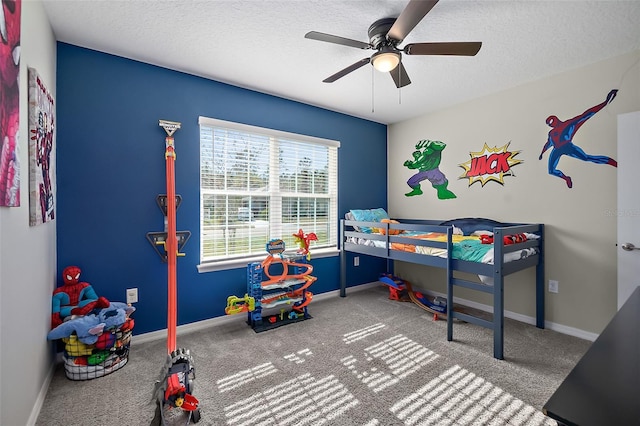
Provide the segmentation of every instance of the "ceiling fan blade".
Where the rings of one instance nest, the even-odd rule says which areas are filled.
[[[482,42],[442,42],[438,43],[415,43],[406,45],[403,50],[408,55],[450,55],[471,56],[475,56],[482,46]]]
[[[403,40],[434,6],[437,4],[438,0],[411,0],[402,12],[388,32],[386,36],[400,43]]]
[[[401,61],[397,67],[390,71],[390,74],[393,79],[395,84],[397,88],[400,88],[411,84],[411,81]]]
[[[370,62],[370,58],[365,58],[349,66],[322,81],[326,83],[331,83],[348,74],[356,70]]]
[[[321,41],[353,47],[363,49],[369,49],[373,47],[370,44],[355,40],[342,37],[319,32],[312,31],[305,34],[305,38]]]

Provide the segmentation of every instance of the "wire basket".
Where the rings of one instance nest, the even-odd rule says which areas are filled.
[[[129,349],[132,333],[132,324],[125,332],[121,328],[106,330],[100,335],[96,343],[89,345],[79,341],[75,334],[63,339],[65,349],[63,354],[65,373],[68,379],[80,381],[102,377],[120,369],[128,362]]]

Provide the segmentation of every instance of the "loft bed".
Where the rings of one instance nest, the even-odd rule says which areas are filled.
[[[426,220],[390,220],[383,209],[368,210],[352,210],[340,222],[340,255],[341,277],[340,297],[346,297],[347,252],[373,256],[387,259],[387,273],[392,267],[391,261],[400,261],[446,269],[447,289],[447,341],[453,341],[453,320],[457,319],[493,330],[494,354],[495,359],[504,359],[504,277],[527,268],[535,268],[536,327],[544,329],[544,224],[522,224],[497,222],[489,219],[475,218],[456,219],[448,221]],[[455,287],[463,287],[493,295],[493,321],[452,310]],[[480,283],[454,277],[454,270],[479,275]],[[353,213],[378,211],[378,215],[362,214]]]

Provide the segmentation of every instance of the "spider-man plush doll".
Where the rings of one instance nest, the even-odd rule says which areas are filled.
[[[52,329],[60,325],[67,316],[74,315],[85,315],[97,308],[106,308],[110,306],[110,302],[105,297],[98,297],[91,285],[86,282],[80,282],[79,278],[82,270],[76,266],[68,266],[63,271],[63,277],[64,285],[54,290],[52,300],[52,316],[51,321]]]

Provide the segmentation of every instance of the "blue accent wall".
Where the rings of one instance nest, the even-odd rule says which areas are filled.
[[[174,134],[176,150],[176,193],[183,197],[177,213],[177,230],[190,230],[193,235],[184,248],[185,257],[178,258],[178,321],[180,325],[224,315],[227,296],[246,293],[246,267],[217,272],[198,273],[199,253],[199,115],[340,141],[339,158],[339,216],[353,208],[387,207],[387,129],[385,125],[167,69],[58,42],[57,49],[57,171],[57,258],[58,277],[65,266],[76,265],[82,268],[81,280],[89,282],[99,295],[113,301],[126,301],[126,288],[138,287],[139,301],[134,317],[136,334],[165,329],[167,319],[167,268],[146,239],[146,232],[164,230],[163,215],[156,204],[156,195],[165,193],[164,131],[158,124],[159,119],[181,122],[183,127]],[[315,294],[339,289],[339,257],[311,259],[318,279],[310,289]],[[349,269],[348,280],[350,285],[374,281],[385,266],[384,260],[361,258],[361,267]],[[308,311],[313,315],[313,302]]]

